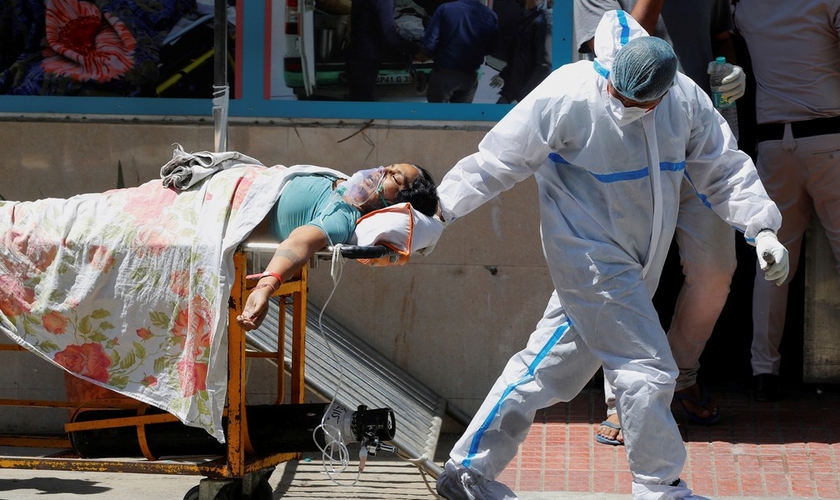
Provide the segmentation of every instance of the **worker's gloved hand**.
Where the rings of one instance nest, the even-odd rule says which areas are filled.
[[[721,92],[722,97],[726,98],[730,103],[745,95],[746,85],[746,74],[740,66],[732,65],[732,71],[722,79]],[[711,74],[716,61],[712,61],[708,64],[707,73]]]
[[[490,86],[494,88],[498,88],[503,86],[504,85],[504,81],[502,77],[501,77],[497,74],[492,77],[489,83]]]
[[[775,282],[777,286],[781,286],[787,277],[789,272],[789,258],[787,249],[779,242],[775,233],[769,230],[763,230],[755,237],[756,249],[761,270],[764,271],[766,280]]]

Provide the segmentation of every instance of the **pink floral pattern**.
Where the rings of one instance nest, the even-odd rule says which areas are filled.
[[[34,300],[34,291],[15,280],[10,276],[0,274],[0,312],[9,317],[15,317],[29,311]]]
[[[225,404],[227,381],[227,354],[223,349],[226,330],[228,292],[233,277],[225,275],[234,249],[265,215],[271,205],[279,193],[285,168],[246,167],[221,171],[190,190],[179,193],[162,187],[159,179],[135,188],[112,190],[105,193],[31,202],[0,202],[0,329],[19,343],[88,382],[159,407],[179,417],[186,424],[203,428],[219,440],[224,440],[221,418]],[[262,194],[245,197],[249,190]]]
[[[110,249],[100,245],[93,245],[89,247],[88,256],[88,260],[91,265],[101,272],[106,273],[110,271],[115,262],[114,256]]]
[[[110,376],[109,371],[111,364],[111,358],[106,354],[102,345],[97,343],[87,343],[80,345],[69,345],[63,350],[55,354],[54,358],[55,362],[69,371],[98,382],[108,382]]]
[[[51,333],[58,335],[66,333],[66,331],[69,321],[64,315],[56,311],[50,311],[42,317],[42,324],[45,330]]]
[[[96,6],[89,2],[78,0],[46,0],[46,38],[49,45],[43,52],[44,58],[42,65],[45,72],[69,77],[79,81],[93,81],[104,83],[120,77],[133,68],[135,63],[133,56],[136,45],[135,39],[125,24],[116,17],[107,13],[103,15]]]
[[[211,326],[214,320],[210,305],[203,297],[196,296],[187,304],[182,304],[176,316],[171,333],[179,342],[181,349],[197,358],[203,350],[210,346]]]
[[[156,182],[152,183],[147,183],[134,189],[133,193],[128,197],[123,205],[123,209],[131,215],[133,219],[139,223],[143,223],[147,221],[153,221],[160,216],[163,207],[171,206],[175,201],[178,195],[175,190],[167,189],[162,189],[159,183]],[[110,193],[119,193],[119,191],[113,191]]]
[[[58,245],[52,244],[46,241],[29,227],[10,231],[3,238],[4,247],[18,256],[26,256],[27,265],[19,266],[19,272],[30,274],[45,271],[52,263],[57,253]]]
[[[153,375],[146,375],[148,376],[144,377],[141,383],[146,387],[155,387],[157,384],[157,378]]]
[[[154,333],[149,329],[147,328],[141,328],[136,330],[136,332],[137,336],[141,338],[143,340],[149,340],[154,337]]]
[[[245,196],[255,179],[255,173],[251,173],[243,176],[239,183],[237,187],[236,194],[231,205],[233,210],[238,210],[244,200]]]
[[[178,270],[171,275],[169,281],[169,286],[171,291],[180,297],[185,297],[189,294],[190,280],[190,276],[187,270]]]
[[[198,363],[190,359],[183,359],[178,364],[179,381],[183,396],[188,397],[192,396],[201,391],[206,391],[205,383],[208,367],[206,363]]]

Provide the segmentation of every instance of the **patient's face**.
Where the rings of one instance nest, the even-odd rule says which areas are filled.
[[[389,165],[385,167],[385,173],[382,188],[382,195],[389,204],[394,204],[398,192],[411,184],[420,174],[419,170],[411,164],[403,163]]]

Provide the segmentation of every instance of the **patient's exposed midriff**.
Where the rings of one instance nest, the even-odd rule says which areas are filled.
[[[254,229],[245,240],[246,243],[279,243],[276,238],[272,237],[269,228],[270,217],[266,216]]]

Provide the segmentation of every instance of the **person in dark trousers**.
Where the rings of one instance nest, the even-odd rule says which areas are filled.
[[[516,31],[516,35],[508,53],[505,67],[490,82],[491,87],[496,88],[500,87],[498,103],[506,104],[520,101],[544,79],[551,71],[552,64],[551,39],[551,14],[547,7],[547,0],[525,0],[525,10]]]
[[[350,17],[350,40],[348,48],[346,64],[346,75],[349,92],[348,101],[373,101],[375,84],[381,63],[387,57],[395,54],[399,57],[404,56],[407,64],[411,58],[417,51],[409,41],[399,35],[394,18],[394,0],[353,0]]]
[[[487,55],[494,51],[498,42],[498,21],[496,13],[479,0],[458,0],[440,5],[435,11],[426,29],[423,41],[423,52],[434,61],[427,92],[427,102],[472,103],[478,84],[478,72]]]

